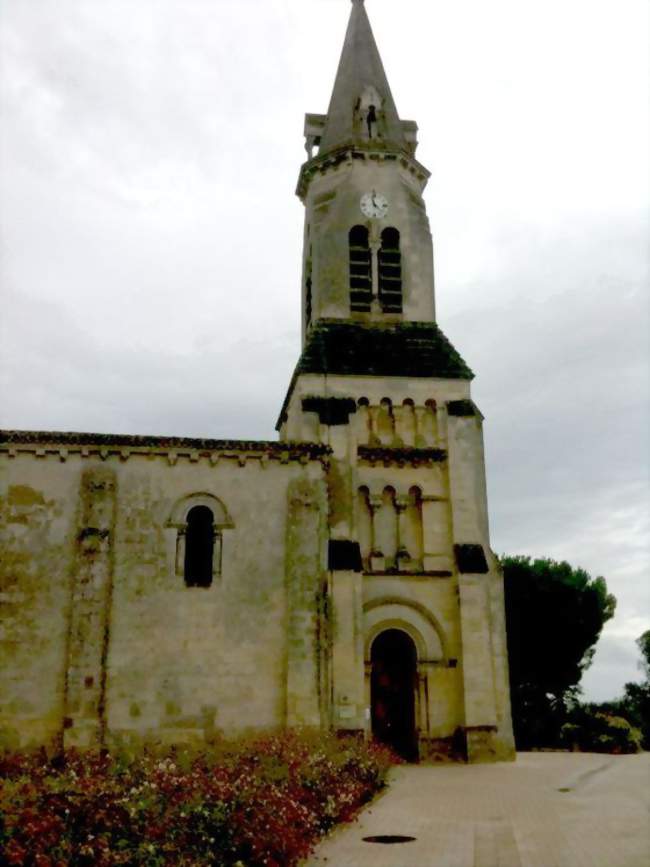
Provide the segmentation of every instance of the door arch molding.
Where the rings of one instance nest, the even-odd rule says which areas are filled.
[[[416,644],[419,660],[436,661],[442,662],[448,660],[447,643],[445,633],[437,619],[430,610],[415,601],[392,596],[383,596],[365,603],[363,607],[365,644],[364,651],[364,659],[369,663],[371,646],[376,635],[391,625],[405,630]]]

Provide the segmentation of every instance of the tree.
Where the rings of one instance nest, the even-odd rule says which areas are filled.
[[[650,750],[650,630],[647,630],[635,641],[641,652],[642,658],[639,666],[645,675],[645,681],[641,683],[626,683],[624,696],[620,703],[622,714],[634,725],[640,729],[642,736],[642,745],[644,749]]]
[[[567,704],[576,699],[582,674],[590,664],[604,623],[614,615],[616,600],[607,590],[605,578],[592,579],[584,569],[571,567],[568,563],[522,556],[505,556],[500,559],[504,574],[506,615],[513,721],[516,743],[519,748],[556,745],[560,740],[560,729],[566,718]]]
[[[638,638],[636,642],[642,656],[639,666],[644,673],[646,682],[650,682],[650,630],[647,630]]]

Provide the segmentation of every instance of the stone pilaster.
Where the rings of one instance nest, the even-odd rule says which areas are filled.
[[[114,471],[106,467],[95,467],[84,471],[81,482],[79,522],[73,566],[70,626],[68,645],[65,690],[64,746],[97,747],[103,744],[105,731],[106,662],[110,629],[115,515],[116,507],[116,481]]]
[[[325,538],[323,522],[326,511],[326,494],[323,483],[300,479],[289,484],[286,541],[287,648],[286,693],[286,720],[288,726],[321,726],[320,696],[326,675],[324,668],[324,648],[326,625],[323,615],[322,595],[327,591],[324,586],[325,566]]]
[[[334,635],[332,654],[334,693],[334,727],[338,730],[363,730],[365,725],[364,714],[365,703],[364,692],[363,628],[362,619],[362,576],[360,572],[348,571],[334,571],[332,577]]]
[[[447,422],[450,497],[451,501],[452,531],[458,573],[466,738],[469,761],[487,761],[513,757],[513,749],[507,669],[503,664],[503,649],[505,645],[505,626],[503,618],[495,620],[494,613],[503,607],[503,587],[489,544],[486,489],[481,422],[477,411],[470,401],[457,401],[450,409]],[[495,665],[495,653],[501,657],[501,663]]]
[[[423,566],[426,571],[449,571],[452,567],[451,549],[452,550],[448,500],[441,497],[424,495],[422,499],[422,518],[423,524],[424,560]]]

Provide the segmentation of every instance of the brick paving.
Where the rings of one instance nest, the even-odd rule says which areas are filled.
[[[505,867],[650,867],[650,754],[633,756],[551,753],[521,753],[515,763],[484,765],[403,766],[392,769],[389,789],[378,797],[353,824],[336,829],[317,849],[303,867]],[[416,841],[388,845],[363,842],[363,837],[382,833],[414,836]]]

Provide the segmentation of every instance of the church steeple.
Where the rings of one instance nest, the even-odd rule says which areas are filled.
[[[352,0],[352,8],[330,103],[320,143],[320,154],[345,145],[374,139],[399,150],[407,147],[403,129],[366,11],[363,0]]]
[[[305,228],[303,270],[303,343],[316,323],[325,320],[341,320],[380,325],[435,321],[432,241],[422,193],[430,173],[415,159],[417,124],[399,117],[363,1],[353,0],[352,8],[327,114],[306,114],[305,131],[308,158],[301,168],[297,192],[305,206]]]

